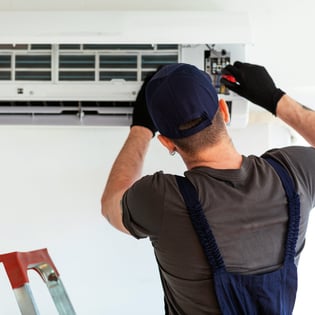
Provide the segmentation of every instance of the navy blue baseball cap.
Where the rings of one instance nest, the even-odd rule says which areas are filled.
[[[177,63],[164,66],[154,75],[147,85],[146,90],[146,97],[147,107],[153,122],[160,133],[165,136],[172,139],[176,139],[190,136],[202,130],[211,124],[212,120],[218,109],[218,95],[212,83],[211,77],[205,72],[192,65],[181,63]],[[196,119],[200,119],[200,123],[188,129],[182,130],[180,126]]]

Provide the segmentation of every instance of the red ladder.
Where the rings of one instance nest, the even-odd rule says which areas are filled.
[[[60,315],[76,315],[68,296],[59,276],[59,274],[55,266],[48,253],[47,249],[41,249],[27,252],[13,252],[0,255],[0,260],[4,265],[7,274],[9,279],[22,315],[38,315],[40,314],[37,307],[29,284],[29,280],[27,272],[31,269],[35,270],[46,284],[55,305]]]

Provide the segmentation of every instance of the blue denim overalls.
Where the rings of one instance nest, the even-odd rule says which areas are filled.
[[[197,233],[207,259],[212,269],[216,295],[222,314],[227,315],[288,315],[292,314],[297,290],[297,269],[294,262],[296,242],[298,237],[300,213],[300,201],[295,189],[292,179],[283,166],[273,159],[266,158],[270,165],[275,169],[281,180],[287,196],[289,213],[287,237],[285,248],[285,255],[283,265],[275,271],[263,274],[249,275],[245,275],[227,272],[225,266],[224,262],[213,234],[205,216],[196,191],[194,187],[187,178],[176,176],[177,182],[186,204],[193,225]]]

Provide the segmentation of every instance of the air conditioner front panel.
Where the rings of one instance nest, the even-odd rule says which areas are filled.
[[[179,62],[184,62],[193,64],[199,68],[208,72],[212,77],[214,84],[219,83],[218,69],[222,68],[228,62],[232,62],[230,55],[240,60],[244,59],[242,45],[184,44],[107,44],[70,44],[0,44],[0,123],[35,124],[56,124],[129,125],[135,99],[145,77],[156,70],[159,66]],[[246,102],[233,94],[224,92],[220,97],[225,99],[230,105],[231,122],[230,127],[240,128],[246,126],[247,121],[248,107]],[[215,71],[211,72],[209,58],[213,54],[215,58]],[[219,52],[214,54],[214,45]]]

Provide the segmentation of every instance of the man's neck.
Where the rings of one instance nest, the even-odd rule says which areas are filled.
[[[220,143],[215,146],[209,147],[201,151],[193,156],[188,156],[182,153],[181,155],[188,169],[191,169],[197,167],[208,167],[216,169],[239,169],[242,164],[242,155],[238,153],[233,144],[229,138],[229,141],[225,141]]]

